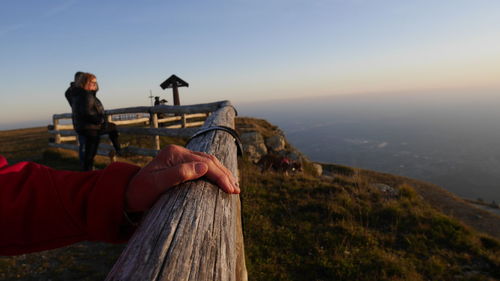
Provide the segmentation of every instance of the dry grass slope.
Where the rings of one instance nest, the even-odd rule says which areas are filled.
[[[252,168],[253,164],[243,161],[239,163],[246,172],[242,176],[242,182],[245,189],[243,196],[243,211],[249,275],[256,280],[500,280],[500,242],[489,235],[478,233],[471,228],[431,207],[415,190],[412,185],[405,183],[393,185],[397,193],[389,194],[375,187],[372,183],[380,183],[380,178],[374,178],[358,170],[341,167],[336,176],[323,179],[304,175],[289,177],[273,173],[260,174]]]

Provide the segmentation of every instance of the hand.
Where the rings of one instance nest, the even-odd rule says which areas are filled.
[[[158,156],[140,170],[133,178],[129,184],[126,191],[126,200],[125,204],[127,212],[139,212],[148,210],[154,203],[160,195],[168,189],[179,184],[205,176],[211,181],[219,186],[221,189],[230,194],[239,194],[240,191],[238,183],[230,171],[222,165],[216,157],[205,153],[192,151],[180,146],[170,145],[159,152]]]

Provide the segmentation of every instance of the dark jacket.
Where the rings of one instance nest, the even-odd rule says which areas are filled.
[[[69,92],[67,95],[72,108],[72,117],[74,128],[77,133],[84,133],[85,130],[99,130],[105,125],[106,119],[103,106],[99,99],[96,96],[96,92],[92,91],[87,91],[78,87],[70,87]]]
[[[65,95],[66,98],[70,106],[71,106],[72,94],[74,86],[74,82],[71,82],[70,85],[70,87],[66,90]]]

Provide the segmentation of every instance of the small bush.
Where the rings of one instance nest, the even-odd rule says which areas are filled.
[[[418,198],[418,195],[414,189],[414,188],[406,184],[402,184],[404,185],[399,186],[400,194],[401,197],[406,198],[412,200]]]
[[[480,239],[482,246],[489,250],[496,251],[500,251],[500,243],[499,241],[489,237],[483,236],[479,238]]]

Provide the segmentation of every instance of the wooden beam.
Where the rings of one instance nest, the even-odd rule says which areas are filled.
[[[59,125],[57,126],[57,130],[74,130],[74,128],[72,124],[66,124],[64,125]]]
[[[165,127],[161,128],[132,127],[117,127],[118,132],[125,134],[138,135],[154,135],[176,137],[182,137],[187,138],[193,135],[200,128],[190,128],[174,129],[170,129]],[[48,133],[51,134],[59,134],[62,136],[77,136],[77,132],[67,130],[61,131],[49,130]],[[200,124],[196,124],[194,125],[200,126]],[[102,136],[105,137],[106,135]]]
[[[66,136],[62,137],[63,136],[59,137],[59,141],[61,142],[76,141],[77,139],[77,137],[75,136]]]
[[[199,118],[205,118],[207,117],[207,113],[197,113],[193,114],[185,114],[186,118],[186,119]]]
[[[148,118],[137,118],[139,119],[122,120],[118,120],[112,121],[115,125],[119,126],[120,125],[129,125],[145,123],[149,122],[151,120]]]
[[[162,196],[148,213],[109,274],[106,280],[224,280],[247,281],[241,225],[241,209],[239,196],[227,194],[211,183],[203,179],[182,184],[169,190]],[[215,156],[238,178],[237,159],[237,151],[234,139],[230,134],[222,131],[211,131],[194,138],[187,147],[196,151],[203,151]],[[231,106],[225,106],[211,115],[205,123],[204,128],[219,125],[234,128],[234,120],[235,112]]]
[[[158,151],[154,149],[150,149],[137,147],[133,146],[129,146],[125,149],[129,152],[138,155],[155,157],[157,155]],[[114,150],[113,146],[105,143],[100,143],[98,148],[97,155],[108,156],[110,151],[114,151]],[[48,143],[49,147],[60,148],[69,150],[78,151],[79,146],[74,144],[60,143],[61,144],[52,143]]]
[[[115,109],[105,110],[105,113],[109,115],[119,114],[138,113],[150,113],[150,111],[151,107],[147,106],[142,106],[140,107],[135,107],[121,108]]]
[[[105,114],[110,115],[118,114],[139,113],[168,113],[181,114],[204,113],[209,113],[215,111],[226,104],[231,104],[227,101],[220,101],[218,102],[201,104],[187,105],[178,106],[160,105],[155,106],[151,107],[147,106],[136,107],[122,108],[115,109],[105,110]],[[54,114],[52,118],[59,119],[72,119],[72,113],[63,113],[61,114]]]
[[[174,84],[172,88],[173,90],[173,95],[174,105],[180,105],[180,101],[179,96],[178,88],[176,84]]]
[[[172,129],[164,128],[166,127],[160,128],[150,128],[130,127],[126,127],[122,128],[120,127],[116,129],[121,133],[127,134],[150,135],[168,136],[173,137],[189,137],[193,135],[199,128]]]
[[[190,122],[186,123],[186,127],[188,128],[189,127],[197,127],[204,126],[202,125],[206,122],[202,121],[198,121],[200,122]]]
[[[62,136],[75,136],[78,134],[75,131],[71,130],[49,130],[48,133],[51,134],[60,134]]]
[[[72,117],[72,113],[64,113],[60,114],[55,114],[54,113],[53,118],[58,119],[71,119]]]
[[[168,117],[160,119],[158,119],[159,124],[160,123],[163,123],[177,121],[181,120],[181,116],[175,116],[171,117]]]

